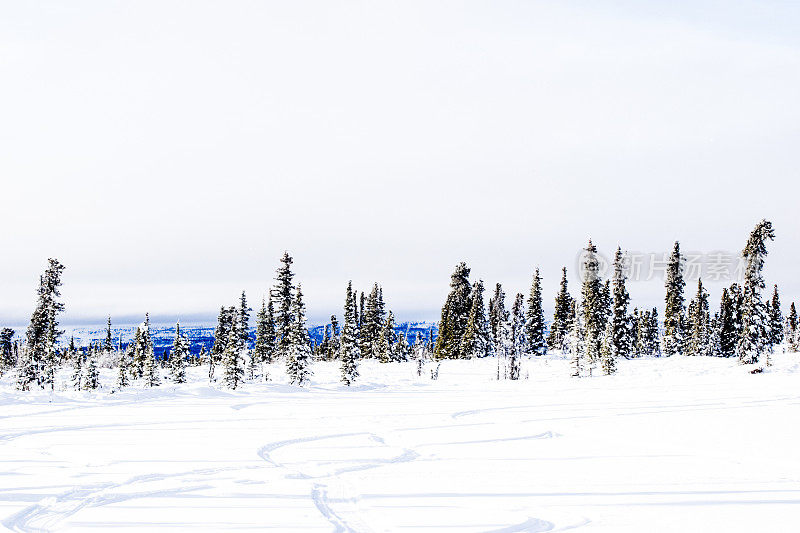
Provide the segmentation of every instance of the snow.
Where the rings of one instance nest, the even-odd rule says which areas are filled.
[[[547,356],[523,362],[523,381],[495,381],[495,360],[444,361],[437,381],[415,375],[416,363],[361,362],[359,384],[349,389],[340,385],[338,364],[315,363],[311,387],[304,389],[288,385],[281,365],[270,368],[271,383],[249,383],[235,392],[206,384],[206,368],[189,368],[190,383],[146,389],[137,386],[111,394],[115,370],[103,370],[104,389],[95,393],[58,390],[54,393],[14,391],[10,376],[0,378],[0,524],[13,531],[138,529],[350,531],[670,531],[793,531],[800,519],[800,354],[775,354],[770,370],[754,376],[732,359],[681,357],[620,361],[618,375],[571,379],[568,359]]]

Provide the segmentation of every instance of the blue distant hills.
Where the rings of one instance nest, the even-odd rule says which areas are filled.
[[[181,331],[189,340],[191,353],[198,354],[203,347],[207,351],[211,349],[214,342],[214,326],[204,325],[181,325]],[[92,343],[104,341],[106,336],[106,326],[98,327],[83,327],[65,328],[65,332],[60,339],[63,346],[68,344],[73,337],[77,347],[85,347]],[[431,331],[435,340],[439,329],[435,323],[421,321],[396,324],[395,331],[398,335],[406,334],[409,344],[413,343],[418,333],[426,340]],[[150,328],[155,352],[158,357],[171,348],[175,335],[175,325],[151,324]],[[120,345],[124,350],[133,339],[137,325],[112,326],[112,335],[115,345]],[[310,339],[315,343],[320,343],[324,335],[324,324],[308,328]],[[250,327],[250,347],[252,348],[255,338],[255,327]],[[18,331],[16,335],[24,335],[24,331]]]

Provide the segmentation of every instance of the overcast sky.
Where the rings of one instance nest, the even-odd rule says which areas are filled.
[[[617,247],[642,252],[666,252],[677,238],[685,250],[740,252],[753,225],[763,217],[774,221],[777,237],[767,262],[767,281],[781,285],[785,302],[799,297],[800,232],[798,227],[800,140],[800,6],[797,2],[579,2],[363,2],[109,1],[7,2],[0,6],[0,248],[0,323],[23,325],[33,309],[37,280],[49,256],[64,262],[65,323],[99,322],[109,312],[117,322],[131,322],[147,311],[163,320],[212,320],[221,304],[233,304],[242,288],[257,302],[271,284],[280,254],[289,249],[306,295],[312,324],[341,309],[348,278],[360,289],[381,281],[387,302],[400,319],[437,319],[454,264],[463,259],[488,286],[502,281],[508,293],[527,292],[534,266],[542,268],[547,308],[551,308],[562,264],[570,268],[573,293],[577,293],[576,257],[589,236],[608,255]],[[663,306],[663,283],[659,279],[629,285],[636,305]],[[715,305],[721,284],[711,285]]]

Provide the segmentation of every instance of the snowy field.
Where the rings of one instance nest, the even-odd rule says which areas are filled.
[[[797,532],[800,519],[800,354],[777,354],[769,372],[752,376],[732,360],[681,357],[621,361],[618,376],[573,379],[566,360],[543,358],[524,363],[529,380],[495,382],[495,360],[444,362],[438,382],[416,376],[414,363],[394,364],[362,363],[360,386],[348,389],[338,385],[338,366],[316,362],[313,385],[305,390],[283,384],[283,371],[276,366],[272,383],[249,384],[232,393],[200,382],[205,369],[191,368],[198,383],[147,390],[135,387],[109,395],[114,371],[106,370],[104,392],[21,393],[12,389],[9,376],[0,380],[0,524],[13,531],[144,529],[154,530],[405,531],[698,531]]]

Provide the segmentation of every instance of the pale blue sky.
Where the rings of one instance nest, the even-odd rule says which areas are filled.
[[[795,272],[800,256],[796,213],[800,156],[800,7],[788,2],[17,2],[0,5],[0,175],[3,181],[0,215],[0,323],[24,323],[32,309],[37,279],[50,255],[65,262],[66,322],[92,321],[109,313],[123,320],[149,312],[161,317],[211,317],[245,288],[255,301],[266,291],[283,249],[292,251],[314,322],[340,310],[348,278],[360,288],[382,281],[388,302],[401,319],[436,319],[454,263],[464,259],[489,286],[501,280],[509,292],[527,291],[534,266],[541,266],[549,306],[563,265],[571,267],[589,235],[607,253],[617,247],[654,253],[669,249],[676,238],[689,250],[740,250],[753,224],[763,216],[774,221],[778,237],[767,263],[767,277],[783,287],[785,301],[799,296]],[[661,305],[663,288],[655,281],[630,286],[637,305]]]

